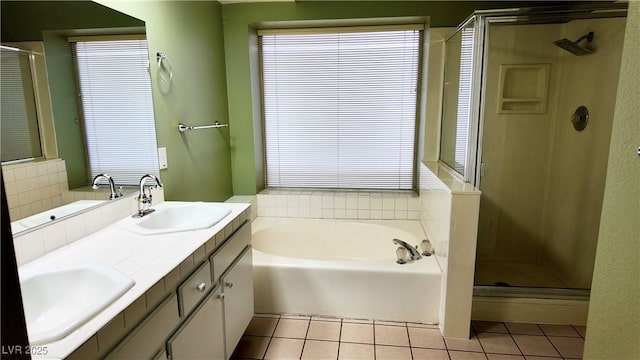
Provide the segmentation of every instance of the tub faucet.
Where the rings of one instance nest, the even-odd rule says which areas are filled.
[[[113,178],[109,175],[105,173],[104,173],[96,175],[93,179],[92,184],[92,188],[95,190],[99,188],[99,186],[98,181],[103,178],[107,179],[109,183],[110,189],[110,194],[109,199],[112,200],[118,198],[122,196],[122,194],[120,191],[116,190],[115,184]]]
[[[146,179],[151,179],[155,181],[154,188],[160,188],[163,186],[158,177],[150,174],[145,174],[147,175],[142,176],[139,183],[139,194],[136,198],[138,205],[138,212],[131,217],[136,218],[140,218],[156,210],[149,207],[152,205],[152,196],[150,190],[148,196],[145,192],[144,184]]]
[[[409,253],[411,257],[412,260],[418,260],[422,258],[422,256],[417,249],[412,246],[404,241],[399,239],[393,239],[393,243],[400,246],[404,247]]]

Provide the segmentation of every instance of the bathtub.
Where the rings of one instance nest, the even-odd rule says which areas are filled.
[[[411,244],[417,244],[425,237],[418,221],[402,220],[375,220],[369,221],[347,220],[279,218],[258,217],[252,224],[253,232],[252,240],[253,250],[255,309],[257,313],[301,314],[307,315],[395,321],[406,321],[436,324],[438,320],[442,274],[434,255],[402,265],[395,263],[395,246],[392,242],[392,238],[399,238]]]

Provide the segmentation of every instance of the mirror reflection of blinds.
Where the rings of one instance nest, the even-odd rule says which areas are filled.
[[[264,115],[266,179],[269,187],[378,189],[412,189],[414,185],[418,72],[420,57],[421,30],[370,31],[363,32],[311,33],[304,34],[289,33],[260,35]]]
[[[471,117],[471,106],[473,66],[474,27],[472,27],[462,29],[460,67],[460,76],[458,96],[456,131],[455,162],[455,170],[462,174],[465,170],[466,165],[469,139],[469,128]]]
[[[117,184],[137,185],[142,175],[149,174],[159,175],[159,170],[151,85],[148,69],[148,55],[147,42],[143,40],[121,40],[117,41],[89,41],[72,43],[76,60],[78,81],[82,106],[83,123],[91,177],[101,173],[106,173],[112,176]]]
[[[16,51],[2,49],[1,53],[0,82],[1,126],[1,162],[30,159],[42,156],[37,119],[35,111],[35,101],[32,84],[26,82],[32,82],[30,65],[28,55],[22,54]]]

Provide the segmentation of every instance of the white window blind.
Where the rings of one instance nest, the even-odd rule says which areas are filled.
[[[407,30],[346,32],[340,31],[325,33],[259,33],[262,65],[267,187],[391,189],[413,189],[415,157],[418,71],[419,66],[421,30],[415,28]]]
[[[0,100],[1,108],[0,121],[1,137],[0,141],[1,147],[1,158],[2,162],[34,158],[42,156],[37,119],[35,111],[35,101],[33,90],[29,54],[12,50],[2,49],[0,63]]]
[[[474,27],[463,28],[462,30],[460,64],[460,73],[457,114],[456,133],[455,160],[455,164],[454,169],[463,175],[467,162],[469,138],[469,129],[471,118],[471,104],[473,69]]]
[[[74,49],[76,59],[90,172],[92,177],[100,173],[106,173],[112,176],[117,184],[138,184],[140,177],[147,173],[158,175],[159,169],[150,77],[147,69],[148,53],[146,40],[120,40],[116,41],[83,41],[75,42]]]

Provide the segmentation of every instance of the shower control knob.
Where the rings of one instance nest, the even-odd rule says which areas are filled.
[[[230,281],[229,282],[225,282],[225,286],[229,288],[232,288],[234,285],[234,283]]]
[[[202,293],[206,291],[206,285],[203,281],[203,283],[198,284],[196,287],[197,290]]]

